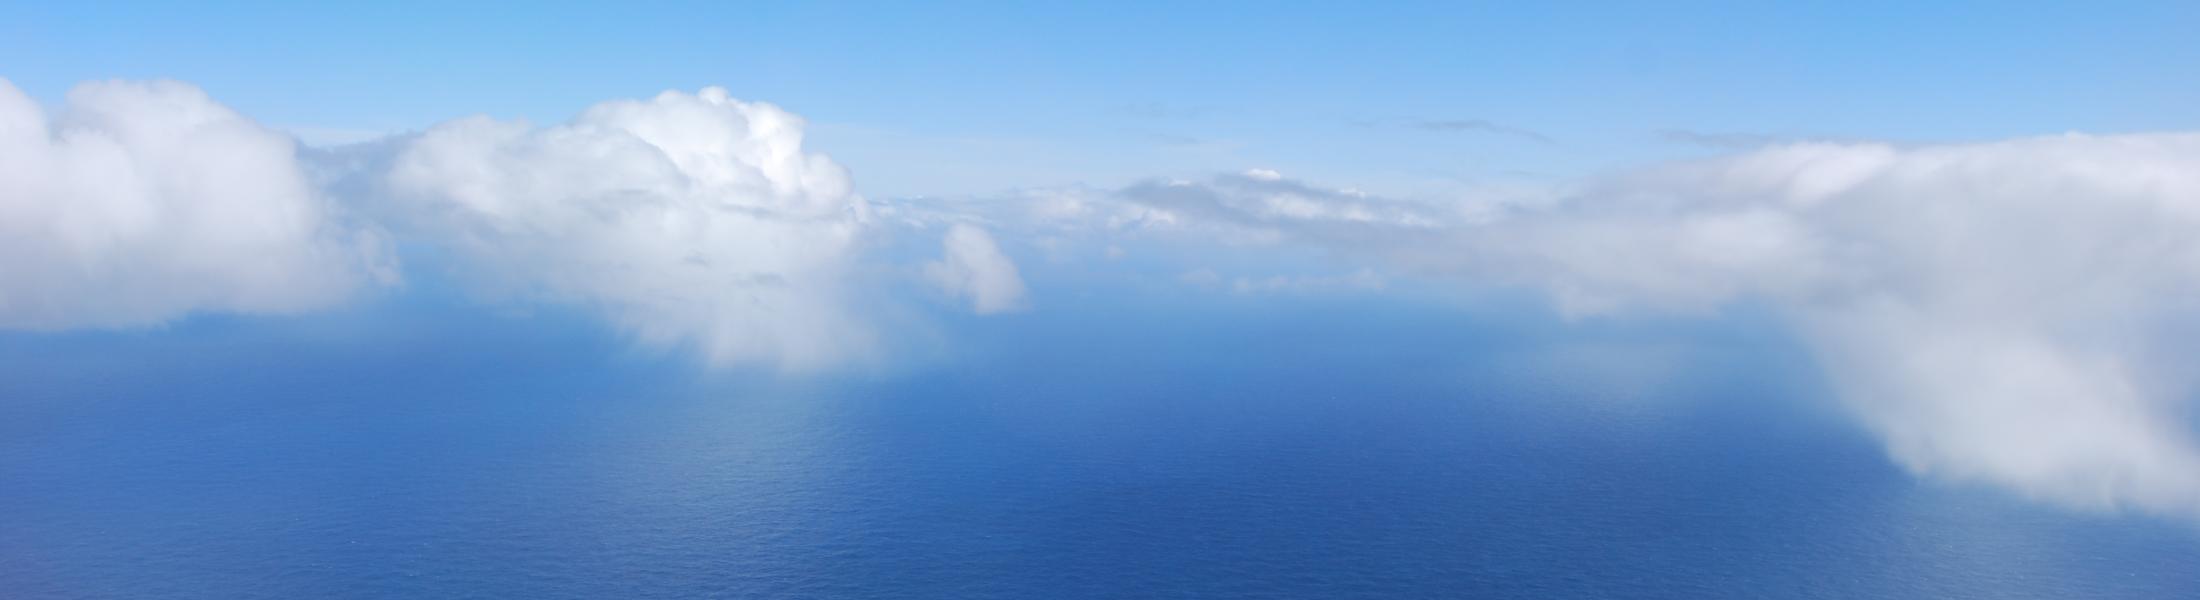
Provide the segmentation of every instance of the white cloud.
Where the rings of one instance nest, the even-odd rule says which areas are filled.
[[[999,250],[992,237],[983,229],[967,224],[956,224],[949,229],[942,241],[942,259],[924,265],[925,276],[942,289],[953,295],[969,299],[976,314],[991,314],[1015,310],[1024,307],[1025,287],[1013,262]]]
[[[1468,232],[1477,251],[1510,261],[1505,275],[1545,285],[1576,310],[1700,309],[1745,298],[1771,302],[1790,316],[1866,424],[1885,437],[1894,458],[1915,472],[2002,485],[2071,505],[2130,507],[2200,517],[2200,457],[2182,414],[2191,388],[2179,380],[2190,344],[2164,336],[2162,327],[2192,316],[2188,299],[2200,282],[2200,135],[2071,136],[1909,149],[1873,144],[1807,144],[1776,147],[1721,160],[1672,166],[1614,180],[1557,208]]]
[[[1018,269],[976,222],[1006,223],[1003,233],[1117,245],[1146,232],[1179,232],[1200,240],[1303,244],[1352,260],[1380,260],[1383,271],[1544,288],[1569,315],[1712,311],[1740,301],[1774,306],[1821,358],[1845,400],[1901,464],[1920,474],[1999,485],[2062,503],[2200,516],[2200,453],[2189,419],[2196,376],[2183,364],[2200,311],[2185,300],[2200,292],[2200,134],[2049,137],[1980,144],[1910,147],[1862,143],[1791,143],[1710,161],[1665,165],[1508,201],[1410,202],[1315,186],[1259,171],[1200,182],[1156,181],[1116,191],[1050,189],[982,204],[885,206],[878,212],[918,227],[951,224],[926,277],[985,314],[1025,305]],[[375,157],[341,156],[323,168],[385,221],[364,227],[302,169],[296,143],[175,82],[81,85],[54,116],[0,80],[0,327],[26,330],[154,325],[196,312],[289,313],[331,306],[371,282],[397,279],[381,226],[449,251],[472,281],[512,302],[547,301],[593,309],[645,341],[697,349],[716,361],[819,367],[869,352],[875,336],[848,289],[873,227],[872,209],[833,160],[803,150],[803,121],[771,105],[736,101],[717,88],[597,105],[566,124],[546,127],[475,117],[372,145]],[[1248,292],[1381,285],[1369,269],[1351,277],[1236,278],[1230,287]],[[1202,269],[1181,277],[1193,285],[1221,286],[1222,276]]]
[[[10,83],[0,79],[0,328],[39,329],[148,326],[198,312],[293,313],[338,304],[369,281],[393,281],[397,276],[382,236],[349,224],[309,182],[298,163],[295,142],[212,101],[196,87],[176,82],[102,82],[79,85],[68,94],[66,105],[52,117]]]
[[[1326,188],[1284,178],[1271,171],[1255,170],[1247,173],[1220,175],[1206,181],[1157,180],[1136,184],[1116,192],[1114,200],[1128,207],[1094,213],[1107,214],[1138,210],[1137,229],[1191,231],[1212,240],[1238,244],[1268,244],[1285,241],[1349,247],[1389,244],[1410,237],[1442,234],[1465,217],[1465,205],[1452,207],[1383,198],[1355,190]]]
[[[1966,145],[1903,147],[1875,144],[1801,144],[1773,147],[1719,160],[1661,166],[1592,182],[1555,200],[1456,210],[1383,200],[1293,182],[1225,176],[1214,184],[1138,185],[1122,192],[1131,201],[1170,209],[1185,217],[1268,232],[1278,238],[1429,275],[1545,288],[1570,315],[1607,314],[1644,310],[1704,313],[1741,301],[1776,306],[1820,357],[1848,405],[1885,441],[1894,459],[1916,473],[2003,486],[2068,505],[2135,509],[2200,517],[2200,453],[2191,436],[2190,340],[2168,332],[2200,316],[2189,300],[2200,287],[2200,134],[2103,136],[2074,135]]]
[[[843,291],[849,264],[867,228],[868,204],[852,192],[846,171],[824,156],[803,151],[803,120],[772,105],[737,101],[716,87],[693,94],[667,92],[649,100],[605,102],[562,125],[540,128],[477,116],[432,127],[399,151],[387,176],[388,187],[401,199],[410,232],[456,249],[473,275],[509,297],[567,303],[593,308],[645,341],[695,348],[717,362],[769,362],[796,369],[827,365],[869,352],[874,337]]]
[[[804,121],[772,105],[737,101],[718,88],[596,105],[568,123],[546,127],[479,117],[450,121],[423,132],[337,148],[301,150],[293,136],[255,124],[182,83],[94,83],[73,91],[67,107],[51,119],[22,93],[0,82],[0,328],[53,329],[153,325],[194,312],[288,313],[322,308],[345,299],[366,282],[397,280],[389,239],[436,249],[425,256],[448,261],[465,282],[501,303],[550,302],[593,310],[646,343],[692,348],[717,363],[763,362],[800,370],[868,356],[877,344],[871,315],[886,301],[847,288],[881,284],[860,279],[868,241],[879,236],[869,203],[853,192],[847,172],[824,155],[804,151]],[[998,312],[1022,305],[1022,282],[983,230],[956,228],[950,233],[941,272],[953,272],[979,312]],[[1076,210],[1074,199],[1054,208]]]

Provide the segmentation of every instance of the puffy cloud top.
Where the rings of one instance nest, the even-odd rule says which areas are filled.
[[[545,127],[481,117],[454,120],[415,134],[302,154],[294,141],[215,103],[197,88],[175,82],[87,84],[70,93],[67,106],[51,117],[12,85],[0,80],[0,328],[45,329],[155,325],[196,312],[284,313],[316,309],[342,301],[368,282],[398,280],[390,239],[429,249],[428,261],[450,260],[464,281],[500,302],[552,302],[594,311],[646,342],[691,348],[719,363],[770,363],[793,369],[828,366],[870,353],[875,341],[870,322],[851,304],[866,241],[883,233],[871,223],[871,205],[852,191],[847,171],[823,155],[804,151],[802,119],[769,104],[738,101],[719,88],[598,104],[564,124]],[[1019,307],[1023,291],[1014,266],[981,229],[955,228],[938,267],[983,314]]]
[[[667,92],[649,100],[599,103],[569,123],[544,128],[476,116],[433,127],[402,149],[388,173],[388,187],[409,204],[410,229],[459,249],[470,269],[504,294],[591,306],[647,341],[696,347],[718,362],[767,361],[793,368],[821,366],[866,350],[871,335],[847,309],[840,290],[842,275],[867,221],[868,205],[851,191],[846,171],[822,155],[803,153],[803,120],[772,105],[733,100],[721,89],[709,88],[695,94]]]
[[[51,117],[10,83],[0,79],[0,327],[47,330],[77,327],[149,326],[195,312],[290,313],[332,305],[369,281],[394,281],[394,268],[381,236],[347,223],[310,183],[298,163],[294,142],[219,105],[194,86],[173,82],[84,84],[69,92],[65,108]]]

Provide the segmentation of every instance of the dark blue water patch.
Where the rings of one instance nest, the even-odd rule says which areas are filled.
[[[542,318],[200,323],[162,335],[0,337],[0,596],[30,598],[565,597],[981,598],[1098,597],[2164,598],[2190,596],[2200,585],[2200,534],[2186,524],[2058,511],[1993,491],[1919,483],[1887,462],[1873,439],[1841,418],[1803,353],[1757,324],[1627,327],[1511,321],[1411,303],[1333,299],[1258,303],[1072,302],[1054,311],[958,324],[957,356],[922,370],[786,377],[701,370],[679,360],[633,352],[597,327],[551,316]]]

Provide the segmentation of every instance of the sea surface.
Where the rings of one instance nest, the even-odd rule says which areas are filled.
[[[862,367],[811,373],[704,368],[682,351],[641,349],[575,315],[456,315],[415,311],[307,318],[197,319],[159,332],[0,335],[0,598],[2200,598],[2200,526],[2137,516],[2073,512],[1990,489],[1919,480],[1890,463],[1875,440],[1846,418],[1802,350],[1747,315],[1715,323],[1569,324],[1532,311],[1473,312],[1411,299],[1317,298],[1255,302],[1069,298],[1007,318],[936,317],[930,338]]]

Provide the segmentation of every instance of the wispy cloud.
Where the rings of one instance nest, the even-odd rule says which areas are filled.
[[[1161,120],[1173,120],[1190,119],[1205,116],[1211,112],[1210,108],[1194,106],[1187,106],[1156,102],[1124,103],[1111,107],[1108,111],[1111,115],[1138,119]]]
[[[1375,291],[1383,289],[1388,281],[1374,270],[1362,268],[1349,274],[1329,276],[1319,275],[1272,275],[1265,277],[1240,276],[1231,281],[1230,290],[1240,294],[1287,293],[1305,293],[1321,291],[1348,290]]]
[[[1542,133],[1530,129],[1479,119],[1415,119],[1402,122],[1403,126],[1410,129],[1439,133],[1476,133],[1519,138],[1548,144],[1555,142],[1552,138]]]
[[[1681,129],[1664,129],[1654,132],[1654,138],[1665,142],[1721,150],[1737,151],[1755,149],[1773,145],[1807,143],[1866,143],[1872,140],[1846,137],[1798,135],[1751,132],[1710,132]]]
[[[376,129],[299,126],[287,126],[280,129],[290,134],[304,145],[318,147],[328,147],[369,142],[398,135],[400,131]]]

